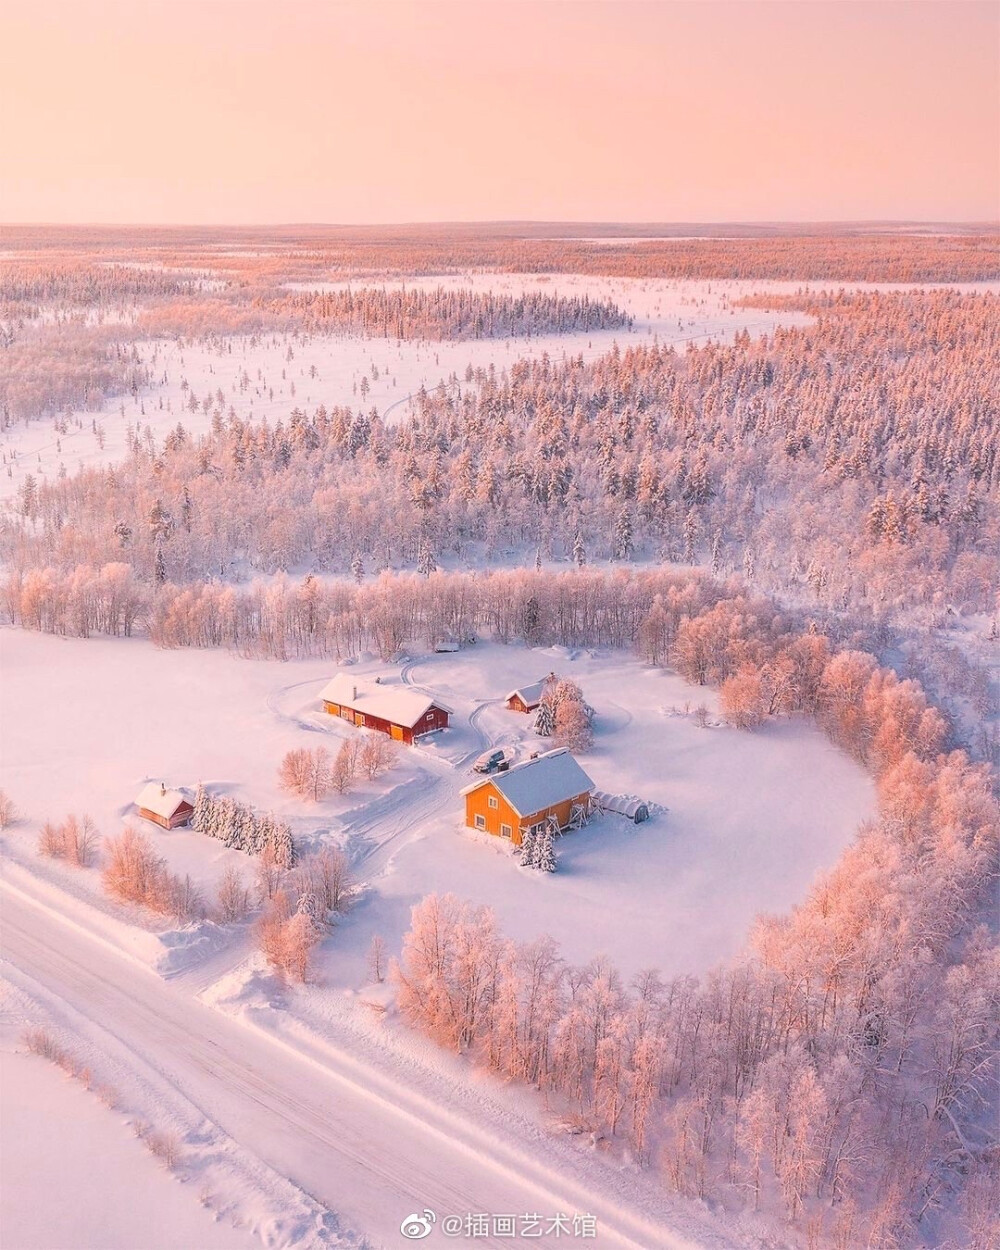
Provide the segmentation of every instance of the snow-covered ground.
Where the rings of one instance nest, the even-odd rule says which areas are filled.
[[[860,769],[806,724],[790,723],[750,735],[715,723],[713,694],[620,655],[480,644],[455,654],[424,657],[392,670],[366,659],[350,670],[435,691],[455,712],[453,728],[414,749],[401,748],[399,765],[376,782],[313,806],[277,789],[277,762],[291,746],[330,745],[355,730],[322,712],[316,696],[334,668],[326,661],[246,661],[220,651],[162,651],[141,640],[72,640],[6,629],[0,633],[3,784],[25,817],[1,836],[4,949],[21,1019],[42,1014],[120,1094],[129,1113],[176,1132],[183,1144],[191,1220],[206,1219],[208,1235],[194,1242],[163,1206],[172,1246],[223,1246],[195,1199],[204,1192],[213,1211],[275,1245],[400,1245],[399,1222],[412,1211],[562,1210],[597,1214],[600,1246],[733,1246],[758,1244],[749,1227],[716,1224],[703,1210],[666,1197],[646,1175],[616,1167],[548,1124],[531,1092],[510,1090],[414,1037],[386,1014],[387,987],[370,985],[366,954],[374,933],[396,952],[413,903],[428,891],[450,891],[495,908],[501,926],[515,938],[550,932],[573,962],[605,954],[627,974],[652,966],[669,975],[703,971],[738,948],[757,910],[786,908],[835,859],[873,803],[872,786]],[[285,990],[252,952],[247,927],[203,924],[179,930],[104,900],[97,869],[73,869],[36,856],[39,822],[88,811],[105,834],[117,831],[141,782],[150,777],[190,786],[200,780],[289,818],[302,845],[343,845],[363,885],[359,900],[320,947],[312,986]],[[653,820],[637,827],[610,815],[562,838],[558,873],[545,877],[517,866],[507,847],[463,828],[460,796],[473,757],[489,743],[506,743],[523,752],[543,746],[526,718],[501,706],[508,690],[554,670],[578,681],[597,711],[595,748],[580,760],[602,790],[638,793],[655,805]],[[252,862],[197,833],[145,826],[159,853],[211,891],[223,864]],[[58,1227],[38,1216],[39,1236],[58,1239]],[[691,713],[704,701],[711,723],[700,729]]]
[[[95,1250],[174,1250],[181,1246],[207,1250],[248,1250],[260,1244],[249,1231],[238,1231],[226,1222],[214,1223],[212,1213],[200,1207],[189,1192],[148,1153],[120,1119],[109,1115],[94,1097],[41,1058],[5,1050],[0,1065],[0,1177],[0,1230],[6,1250],[48,1250],[77,1247]],[[39,1193],[51,1194],[44,1219],[39,1219]]]
[[[87,812],[105,834],[116,832],[146,779],[193,787],[198,781],[285,817],[302,845],[341,844],[372,889],[332,944],[328,979],[346,987],[363,981],[366,943],[376,931],[395,949],[413,903],[429,891],[450,891],[494,907],[502,924],[518,937],[550,932],[575,962],[603,954],[630,973],[651,965],[671,974],[702,971],[739,949],[757,912],[785,909],[801,897],[818,869],[831,865],[873,805],[873,786],[860,768],[807,723],[785,721],[751,735],[719,724],[699,729],[692,714],[699,702],[714,708],[714,693],[624,657],[487,644],[405,666],[406,679],[440,696],[456,713],[453,727],[414,749],[399,748],[398,766],[375,782],[315,805],[285,796],[277,787],[277,764],[288,749],[325,743],[333,749],[352,728],[321,711],[317,695],[333,669],[327,661],[242,661],[220,651],[159,651],[143,640],[71,640],[6,630],[2,638],[5,786],[33,823],[8,834],[11,855],[28,864],[38,821]],[[608,814],[560,841],[560,872],[548,879],[518,866],[507,847],[464,830],[460,788],[472,778],[468,764],[487,744],[513,744],[523,755],[548,745],[531,730],[531,718],[507,711],[499,701],[512,687],[544,676],[551,668],[578,681],[597,712],[595,749],[581,759],[600,790],[638,794],[659,809],[641,826]],[[250,869],[246,857],[196,833],[145,827],[175,872],[189,873],[210,893],[227,862]],[[41,867],[76,890],[90,874],[49,866]],[[400,673],[370,661],[350,670],[399,681]]]

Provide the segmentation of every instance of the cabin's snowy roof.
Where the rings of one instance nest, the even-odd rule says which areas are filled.
[[[182,804],[190,804],[190,800],[180,791],[166,788],[162,782],[149,782],[140,792],[135,800],[135,806],[146,810],[165,819],[171,819]]]
[[[560,748],[513,766],[506,773],[494,774],[464,788],[461,793],[466,795],[485,785],[493,785],[504,797],[519,816],[526,817],[592,790],[594,783],[566,748]]]
[[[538,704],[541,700],[544,689],[548,679],[546,678],[535,683],[512,690],[506,697],[508,701],[516,695],[528,706]]]
[[[319,695],[322,700],[335,703],[407,728],[413,728],[432,706],[447,712],[452,710],[438,700],[413,689],[364,682],[345,673],[337,673]]]

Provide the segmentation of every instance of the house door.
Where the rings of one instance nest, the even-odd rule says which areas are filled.
[[[396,740],[401,741],[403,740],[403,731],[402,727],[394,724],[392,724],[390,728],[391,737]]]

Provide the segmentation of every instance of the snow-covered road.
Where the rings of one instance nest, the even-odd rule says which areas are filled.
[[[549,1167],[537,1153],[469,1121],[351,1055],[330,1050],[313,1054],[223,1015],[186,994],[7,883],[1,883],[3,956],[15,969],[110,1034],[179,1090],[239,1145],[369,1237],[373,1245],[401,1246],[400,1223],[407,1214],[429,1208],[439,1216],[473,1213],[589,1213],[597,1218],[598,1246],[636,1248],[723,1245],[710,1234],[692,1243],[673,1233],[662,1221],[630,1210],[614,1197],[613,1172],[597,1188]],[[490,1237],[489,1246],[515,1245],[514,1238]],[[427,1243],[444,1241],[439,1223]]]

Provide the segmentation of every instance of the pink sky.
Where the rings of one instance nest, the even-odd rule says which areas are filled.
[[[900,219],[993,220],[1000,214],[1000,4],[960,2],[647,2],[363,0],[2,0],[0,12],[0,220],[136,222],[368,222],[505,219],[690,221]]]

